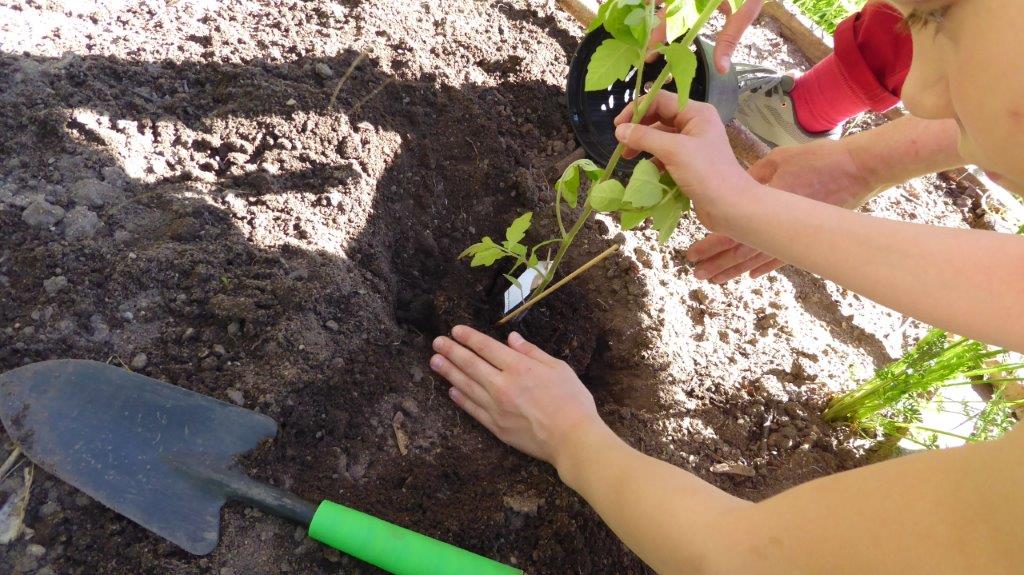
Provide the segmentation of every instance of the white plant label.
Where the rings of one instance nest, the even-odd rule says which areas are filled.
[[[552,261],[544,261],[538,263],[535,267],[526,269],[518,278],[519,285],[512,285],[504,294],[504,309],[503,313],[507,314],[526,300],[529,296],[532,290],[536,288],[543,280],[543,276],[547,271]],[[519,286],[523,286],[521,290]]]

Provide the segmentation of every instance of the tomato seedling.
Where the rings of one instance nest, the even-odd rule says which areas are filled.
[[[532,222],[532,213],[526,213],[515,220],[506,231],[506,240],[499,244],[488,237],[466,249],[459,258],[472,256],[471,266],[489,266],[509,258],[515,263],[505,277],[515,284],[514,272],[523,266],[539,270],[544,279],[524,305],[504,319],[533,304],[554,290],[547,290],[574,239],[586,221],[596,212],[618,214],[621,227],[628,231],[650,218],[662,244],[668,240],[681,218],[690,208],[690,201],[666,172],[662,172],[653,161],[642,159],[636,164],[628,181],[624,184],[612,177],[623,152],[621,143],[615,149],[607,165],[602,167],[587,158],[569,164],[555,184],[554,210],[560,237],[544,240],[530,248],[521,243]],[[666,37],[664,42],[654,47],[666,60],[666,65],[634,108],[632,121],[637,122],[644,117],[653,99],[671,75],[676,84],[680,111],[687,105],[690,88],[697,69],[696,55],[691,48],[699,31],[723,0],[667,0],[662,11],[657,13],[655,0],[607,0],[600,8],[588,32],[603,26],[610,35],[595,51],[587,67],[585,86],[586,91],[605,90],[617,81],[626,80],[635,70],[635,94],[643,94],[645,86],[642,81],[646,55],[651,48],[652,32],[664,18]],[[538,269],[538,249],[558,244],[556,253],[546,271]],[[567,229],[563,210],[569,214],[577,207],[584,189],[586,195],[579,218]],[[733,10],[737,10],[745,0],[727,0]]]

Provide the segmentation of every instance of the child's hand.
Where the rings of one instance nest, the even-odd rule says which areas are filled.
[[[467,412],[504,442],[527,454],[558,466],[573,440],[587,431],[606,427],[597,412],[592,396],[565,362],[552,357],[514,332],[509,335],[508,346],[467,326],[456,326],[452,331],[453,338],[442,336],[434,340],[433,347],[437,354],[431,358],[430,367],[454,385],[448,392],[456,404]]]
[[[836,141],[821,141],[798,146],[777,148],[750,168],[749,173],[754,179],[771,187],[827,203],[853,209],[862,205],[883,186],[874,184],[855,164],[847,149],[844,140]],[[760,277],[784,265],[781,261],[721,234],[712,234],[691,246],[687,253],[687,259],[696,264],[695,276],[701,279],[708,279],[715,283],[723,283],[749,272],[752,279]]]
[[[663,165],[683,191],[692,199],[699,218],[711,231],[719,231],[725,219],[748,191],[759,185],[739,164],[733,153],[720,117],[714,107],[705,103],[691,101],[681,113],[678,108],[678,100],[675,94],[662,91],[657,94],[644,119],[638,124],[629,123],[635,103],[629,105],[615,120],[617,139],[627,147],[624,158],[634,157],[641,151],[650,153]]]

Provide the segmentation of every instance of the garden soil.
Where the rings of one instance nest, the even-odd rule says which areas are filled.
[[[498,236],[518,213],[535,211],[531,241],[553,234],[552,166],[575,147],[564,103],[564,78],[582,30],[551,2],[178,1],[174,2],[0,0],[0,370],[66,356],[105,361],[270,415],[280,423],[280,434],[241,462],[246,472],[310,499],[332,499],[538,574],[647,573],[582,499],[561,484],[554,469],[505,447],[448,401],[447,386],[427,369],[431,339],[463,321],[504,337],[493,325],[501,277],[456,259],[460,251],[484,235]],[[922,326],[798,269],[717,286],[696,280],[683,250],[706,231],[689,215],[668,245],[658,245],[651,230],[622,233],[612,219],[599,217],[583,229],[566,270],[581,264],[619,237],[625,248],[534,310],[516,328],[547,351],[573,364],[595,395],[604,419],[630,443],[745,499],[759,500],[806,481],[865,463],[864,446],[849,432],[824,424],[818,415],[831,395],[881,366],[922,331]],[[292,524],[234,504],[225,508],[220,547],[206,558],[188,555],[42,472],[37,472],[21,540],[0,549],[0,572],[34,574],[177,574],[376,573],[371,567],[314,543]],[[931,178],[885,193],[868,206],[880,216],[964,227],[969,225],[973,202]],[[806,68],[804,57],[778,37],[770,22],[758,22],[739,58],[787,68]],[[21,484],[18,471],[0,484],[4,499]],[[0,459],[14,447],[0,434]]]

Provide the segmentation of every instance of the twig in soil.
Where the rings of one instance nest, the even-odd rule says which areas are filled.
[[[621,244],[613,244],[613,245],[558,282],[546,289],[531,300],[514,310],[499,321],[497,325],[503,325],[518,316],[537,303],[570,281],[609,256],[620,249]]]
[[[350,115],[358,111],[364,104],[378,93],[389,84],[394,80],[391,78],[387,78],[383,83],[362,99],[358,102],[353,107],[349,112]]]
[[[15,463],[21,454],[21,449],[16,445],[13,450],[0,467],[0,481],[3,481],[6,477],[7,473],[13,468]]]
[[[350,65],[346,71],[336,84],[328,104],[328,111],[332,110],[338,94],[341,88],[358,65],[366,56],[366,52],[361,52]]]

